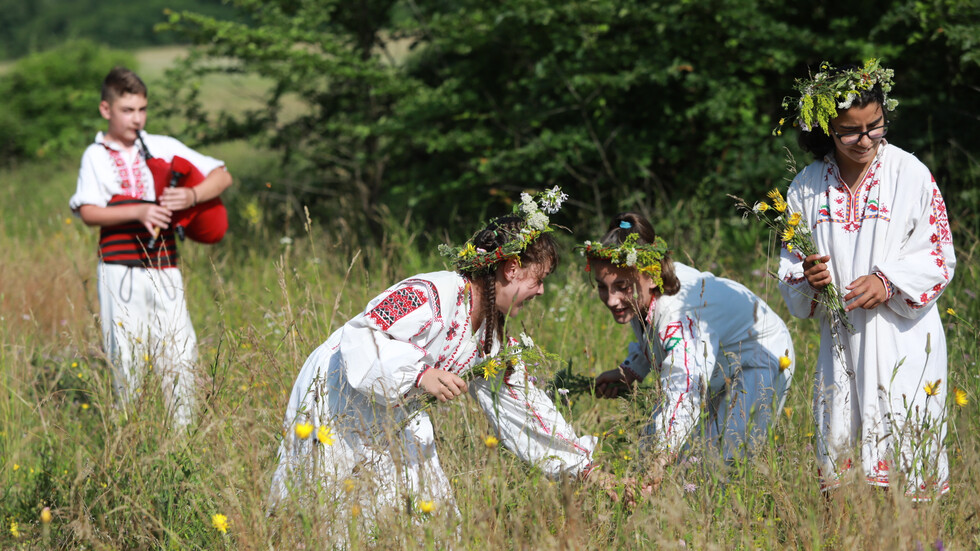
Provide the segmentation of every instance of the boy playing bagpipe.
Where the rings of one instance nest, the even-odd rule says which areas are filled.
[[[195,152],[172,137],[146,134],[147,88],[138,76],[127,68],[115,67],[104,80],[99,111],[108,122],[106,132],[99,132],[82,157],[76,192],[70,200],[70,208],[89,226],[100,226],[98,286],[104,344],[118,399],[125,406],[139,391],[146,366],[152,366],[161,379],[168,410],[175,426],[182,427],[191,422],[194,399],[194,365],[197,357],[196,337],[188,314],[176,246],[177,235],[205,242],[219,241],[227,227],[227,217],[218,198],[233,182],[222,161]]]

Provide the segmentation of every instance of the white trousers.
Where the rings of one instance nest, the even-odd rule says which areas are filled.
[[[114,390],[120,403],[125,407],[140,393],[146,371],[152,369],[161,379],[164,399],[171,419],[175,427],[184,427],[192,421],[195,393],[194,368],[197,358],[197,346],[196,337],[187,308],[182,277],[179,268],[154,269],[134,268],[119,265],[100,263],[98,270],[99,296],[104,344],[113,375]]]

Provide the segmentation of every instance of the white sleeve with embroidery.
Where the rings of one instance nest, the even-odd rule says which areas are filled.
[[[484,411],[492,427],[501,438],[504,445],[524,461],[536,466],[553,477],[561,474],[578,475],[589,471],[596,439],[590,435],[577,437],[573,428],[558,411],[546,393],[527,380],[526,372],[522,364],[518,364],[502,386],[495,393],[494,382],[478,377],[470,381],[470,392]]]
[[[873,270],[881,272],[893,286],[895,292],[885,304],[899,315],[913,319],[920,317],[937,300],[953,277],[956,261],[945,204],[933,177],[927,172],[917,177],[928,177],[931,183],[921,186],[922,193],[915,201],[909,200],[916,206],[909,214],[911,230],[903,241],[892,244],[887,260],[877,263]]]
[[[343,327],[339,351],[342,356],[346,378],[351,386],[361,393],[388,404],[396,403],[417,385],[418,378],[425,367],[433,363],[427,351],[429,342],[442,326],[442,318],[436,315],[439,307],[437,296],[433,296],[424,285],[408,283],[394,288],[372,301],[366,310]]]
[[[702,389],[707,387],[710,377],[710,370],[715,363],[715,352],[709,344],[710,340],[706,330],[686,313],[671,317],[676,321],[658,324],[658,344],[664,352],[664,359],[660,367],[662,398],[661,404],[654,413],[648,432],[654,437],[653,448],[661,452],[677,453],[699,422],[702,398]]]
[[[796,317],[803,318],[811,318],[824,310],[818,299],[820,292],[809,285],[803,274],[803,262],[805,258],[798,250],[788,251],[786,247],[782,245],[780,255],[778,272],[780,292],[791,314]],[[812,229],[814,214],[806,211],[799,197],[799,180],[807,176],[807,171],[803,170],[787,191],[788,212],[800,212],[807,223]]]

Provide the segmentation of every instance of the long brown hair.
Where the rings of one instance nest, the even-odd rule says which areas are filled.
[[[496,298],[496,273],[505,262],[498,262],[492,269],[467,272],[462,272],[476,285],[481,285],[484,298],[482,316],[487,322],[483,354],[490,354],[494,340],[503,343],[504,315],[496,310],[495,302]],[[524,227],[526,223],[523,217],[516,215],[506,215],[494,219],[473,238],[474,247],[488,251],[497,249],[510,239],[514,239]],[[531,242],[520,255],[519,260],[522,266],[532,265],[549,266],[553,271],[560,261],[559,251],[555,241],[550,234],[544,233]]]
[[[652,244],[657,236],[652,224],[640,214],[635,212],[624,212],[615,216],[611,222],[606,233],[600,241],[603,246],[613,246],[622,244],[631,233],[639,234],[637,245]],[[668,252],[661,260],[661,275],[663,282],[660,294],[667,295],[674,295],[680,291],[680,283],[675,273],[673,262]]]

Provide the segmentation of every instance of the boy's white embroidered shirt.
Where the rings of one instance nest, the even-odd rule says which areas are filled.
[[[122,152],[117,144],[107,143],[103,132],[98,132],[94,142],[87,147],[82,157],[76,191],[69,201],[70,208],[77,214],[78,208],[85,204],[105,207],[114,195],[130,195],[129,189],[124,186],[124,182],[116,168],[107,147]],[[191,162],[202,174],[207,175],[214,169],[225,166],[224,162],[199,153],[172,137],[141,132],[142,137],[151,155],[161,158],[169,162],[175,156],[180,156]],[[126,168],[135,166],[141,173],[140,178],[144,183],[142,197],[134,197],[152,202],[156,199],[152,176],[141,153],[138,141],[133,150],[131,159],[123,155]]]

